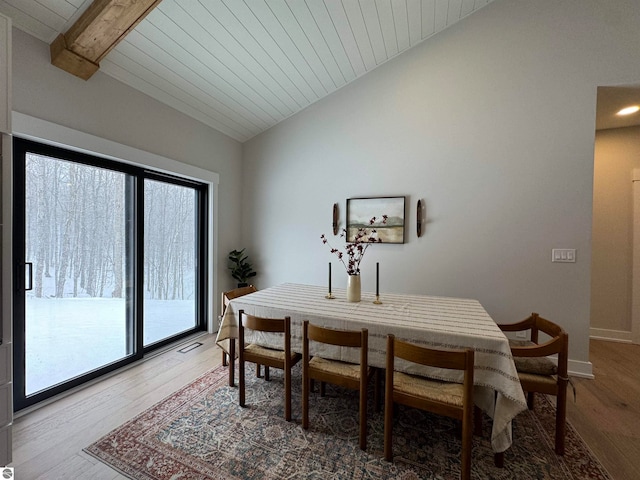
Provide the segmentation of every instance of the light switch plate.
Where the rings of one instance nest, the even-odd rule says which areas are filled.
[[[571,263],[576,263],[576,249],[552,249],[552,262]]]

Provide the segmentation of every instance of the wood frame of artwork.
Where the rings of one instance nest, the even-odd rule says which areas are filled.
[[[388,197],[367,197],[351,198],[347,199],[346,218],[346,242],[353,242],[356,234],[359,228],[364,228],[367,230],[375,228],[377,232],[377,237],[381,240],[380,243],[385,243],[400,244],[405,243],[405,196],[392,196]],[[386,224],[382,224],[382,216],[387,215],[387,220]],[[374,216],[376,219],[373,225],[369,223]]]

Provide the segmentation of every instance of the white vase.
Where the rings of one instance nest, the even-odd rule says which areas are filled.
[[[348,275],[347,292],[347,300],[350,302],[361,302],[361,280],[360,275]]]

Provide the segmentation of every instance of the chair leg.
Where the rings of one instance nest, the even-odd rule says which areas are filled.
[[[245,363],[241,358],[239,361],[239,404],[241,407],[245,407]]]
[[[374,397],[375,395],[374,402],[374,408],[375,412],[380,412],[381,408],[380,396],[381,386],[381,378],[382,370],[377,368],[376,367],[374,374]]]
[[[310,389],[312,380],[310,380],[303,370],[302,395],[302,423],[303,429],[309,429],[309,403]]]
[[[482,411],[479,407],[475,406],[474,407],[474,435],[481,437],[482,435],[482,415],[483,415]]]
[[[292,384],[291,377],[291,370],[285,367],[284,371],[285,391],[285,421],[291,421],[292,415],[291,408],[292,398],[291,387],[292,389],[291,382]]]
[[[387,364],[388,369],[385,372],[384,406],[384,458],[391,463],[393,461],[392,446],[392,439],[393,417],[394,408],[393,395],[393,368],[389,368],[389,364]]]
[[[224,366],[228,366],[227,353],[223,351],[222,352],[222,365]]]
[[[566,420],[566,403],[567,399],[566,386],[567,381],[561,382],[557,396],[556,405],[556,424],[555,447],[556,454],[560,455],[564,455],[565,451],[565,442]]]
[[[498,468],[504,468],[504,452],[496,452],[498,453],[494,453],[494,465]]]
[[[393,417],[393,409],[394,411],[393,402],[389,395],[385,395],[384,410],[384,457],[387,461],[391,462],[393,457],[392,450],[392,439]]]
[[[265,381],[269,381],[270,379],[270,377],[269,366],[265,365],[264,370],[264,377]]]
[[[234,380],[235,374],[235,339],[230,339],[229,358],[229,386],[234,387],[235,385],[235,378]]]
[[[527,395],[527,405],[529,410],[533,410],[534,408],[534,402],[535,396],[534,392],[529,392]]]
[[[474,408],[468,407],[463,415],[462,428],[462,436],[461,440],[462,444],[461,455],[461,480],[469,480],[471,476],[471,463],[472,441],[474,425],[472,425]]]
[[[261,366],[260,364],[256,364],[256,376],[258,379],[261,375]]]
[[[361,379],[360,393],[359,416],[359,423],[360,421],[359,430],[359,442],[361,450],[366,451],[367,439],[367,391],[368,383],[366,378]]]

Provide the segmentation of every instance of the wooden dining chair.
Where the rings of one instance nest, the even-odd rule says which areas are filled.
[[[519,322],[511,324],[499,324],[500,329],[507,332],[529,331],[529,340],[518,340],[510,339],[511,350],[522,387],[527,396],[527,403],[530,410],[534,409],[534,394],[538,393],[556,396],[555,453],[564,456],[565,447],[567,384],[569,380],[568,375],[568,335],[564,329],[551,321],[541,317],[536,313],[532,313],[529,317]],[[504,454],[496,454],[495,462],[497,466],[502,466]],[[548,358],[551,355],[557,355],[557,364]],[[540,339],[540,332],[546,335],[545,339]]]
[[[462,421],[461,479],[469,479],[471,470],[471,453],[473,430],[474,403],[473,398],[474,354],[473,349],[455,350],[439,350],[427,348],[396,339],[393,334],[387,336],[384,420],[384,458],[393,462],[392,439],[394,404],[401,404],[457,419]],[[395,361],[396,357],[412,363],[439,368],[459,370],[463,372],[463,384],[430,379],[420,376],[407,374],[395,370]]]
[[[220,321],[221,321],[225,313],[227,307],[231,300],[257,291],[256,287],[249,285],[249,286],[237,288],[229,291],[222,292],[221,297],[221,308]],[[228,353],[222,350],[222,365],[227,367],[228,363]],[[230,341],[234,341],[232,338]]]
[[[286,421],[291,421],[291,369],[300,359],[302,355],[291,351],[291,328],[290,317],[278,318],[278,319],[258,317],[246,314],[240,309],[239,317],[239,405],[245,408],[245,362],[251,362],[265,366],[265,381],[269,381],[268,368],[272,367],[284,370],[285,402],[285,417]],[[283,349],[274,349],[252,344],[245,345],[245,329],[262,332],[275,333],[281,333],[283,337]]]
[[[379,388],[380,380],[376,369],[368,365],[368,330],[364,328],[359,331],[330,329],[311,324],[307,321],[303,321],[303,351],[302,355],[303,367],[303,395],[302,399],[303,419],[302,423],[304,429],[309,429],[309,398],[313,380],[320,381],[320,394],[324,396],[326,382],[359,391],[359,445],[362,450],[366,450],[367,420],[367,391],[369,380],[375,376],[375,410],[379,411]],[[356,364],[323,358],[317,355],[312,357],[310,353],[310,341],[344,347],[351,347],[360,349],[360,363]]]

